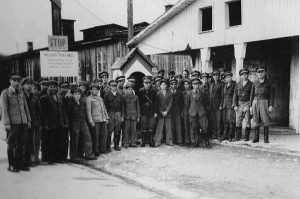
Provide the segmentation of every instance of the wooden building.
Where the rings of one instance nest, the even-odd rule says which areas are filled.
[[[65,78],[59,78],[65,80],[74,81],[85,80],[90,81],[98,77],[101,71],[105,71],[112,75],[111,67],[118,58],[123,57],[129,52],[129,48],[126,46],[127,38],[127,28],[116,24],[109,24],[81,30],[83,34],[83,40],[79,41],[74,41],[74,20],[61,19],[61,23],[63,26],[62,31],[63,35],[67,35],[69,39],[69,51],[74,51],[78,52],[79,62],[79,70],[78,79],[73,77]],[[23,76],[28,76],[34,78],[32,79],[37,80],[41,77],[40,62],[40,51],[44,50],[48,50],[48,48],[37,49],[33,50],[32,42],[28,44],[28,51],[8,56],[7,59],[12,70],[19,73]],[[135,35],[145,28],[149,24],[145,22],[134,25],[134,33]]]
[[[296,0],[181,0],[172,7],[131,40],[128,44],[131,47],[138,47],[145,55],[158,58],[163,57],[166,59],[176,55],[188,56],[190,60],[184,63],[192,64],[191,68],[206,72],[210,72],[214,69],[223,68],[233,72],[235,79],[239,80],[238,71],[244,67],[248,67],[251,71],[251,79],[255,80],[255,68],[259,65],[265,65],[268,69],[268,78],[272,81],[276,91],[275,102],[275,110],[273,114],[273,125],[288,127],[296,130],[299,134],[300,128],[300,94],[299,45],[300,23],[299,19],[300,1]],[[178,71],[182,70],[188,65],[182,65]],[[162,67],[158,61],[158,68]]]

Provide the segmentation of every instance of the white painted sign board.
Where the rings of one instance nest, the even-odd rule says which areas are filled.
[[[50,36],[52,35],[48,36],[48,41],[49,51],[68,51],[68,36]]]
[[[79,73],[79,68],[78,53],[76,52],[64,52],[44,51],[40,51],[41,74],[42,77],[68,77],[75,76],[77,77]]]

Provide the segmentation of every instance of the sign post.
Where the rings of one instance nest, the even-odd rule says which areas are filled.
[[[48,36],[48,39],[49,51],[68,51],[68,37],[66,36]]]

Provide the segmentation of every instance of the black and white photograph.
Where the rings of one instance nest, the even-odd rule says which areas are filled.
[[[300,199],[300,71],[299,66],[300,0],[0,0],[0,199],[217,199]]]

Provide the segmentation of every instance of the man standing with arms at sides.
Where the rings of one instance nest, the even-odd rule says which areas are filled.
[[[108,151],[111,151],[111,138],[113,131],[114,133],[114,148],[117,152],[121,150],[119,146],[120,139],[121,125],[123,121],[124,123],[124,103],[122,95],[117,92],[117,82],[114,80],[109,81],[110,91],[106,93],[104,97],[104,101],[109,117],[108,131],[107,148]]]
[[[200,80],[195,78],[191,81],[192,83],[193,89],[188,95],[187,103],[189,108],[189,116],[192,130],[191,131],[191,141],[193,145],[193,147],[199,147],[200,139],[200,135],[204,135],[203,136],[205,142],[205,146],[208,148],[212,148],[209,142],[208,133],[208,124],[207,111],[207,107],[209,103],[208,97],[209,97],[205,91],[201,86],[200,88]]]
[[[245,135],[245,141],[249,141],[249,137],[251,128],[250,109],[250,96],[253,83],[248,79],[249,74],[249,70],[246,68],[244,68],[239,71],[240,78],[241,78],[240,82],[236,85],[233,98],[233,105],[236,115],[236,126],[235,137],[232,141],[238,141],[241,139],[242,131],[242,123],[244,119],[246,124]]]
[[[150,76],[145,76],[143,79],[143,83],[144,87],[140,89],[138,95],[140,103],[141,122],[142,138],[142,142],[141,147],[145,147],[145,143],[147,135],[148,135],[150,143],[150,147],[154,147],[154,133],[157,115],[156,111],[155,111],[157,107],[156,102],[156,92],[152,89],[151,88],[151,81],[152,77]]]
[[[172,130],[173,136],[172,134],[173,140],[173,141],[175,144],[182,145],[182,133],[181,119],[183,108],[183,96],[181,92],[177,87],[178,82],[176,81],[178,80],[174,79],[170,81],[170,90],[172,94],[173,102],[171,110],[171,124]]]
[[[63,97],[58,94],[58,84],[55,80],[48,81],[49,90],[49,94],[45,98],[43,104],[43,111],[45,115],[45,127],[47,131],[45,141],[46,139],[46,147],[47,151],[46,152],[47,160],[49,164],[53,164],[55,162],[62,163],[66,161],[65,153],[65,149],[66,139],[63,133],[63,128],[68,128],[68,123],[66,109],[64,105]]]
[[[36,166],[39,162],[38,158],[39,154],[40,144],[40,129],[41,119],[40,121],[41,115],[41,107],[40,102],[37,95],[32,94],[33,84],[34,83],[31,78],[27,77],[22,80],[22,85],[26,100],[29,109],[31,120],[31,127],[28,131],[28,135],[25,147],[26,161],[27,166]],[[31,156],[35,157],[33,162],[31,162]]]
[[[183,94],[183,103],[184,101],[183,111],[182,116],[183,114],[184,130],[184,136],[185,142],[183,143],[187,146],[190,146],[191,144],[190,126],[189,117],[189,111],[188,96],[191,91],[191,82],[190,80],[186,78],[187,79],[183,79],[184,86],[184,90],[182,94]]]
[[[9,165],[8,170],[11,172],[18,172],[19,170],[30,171],[29,167],[26,165],[24,153],[25,142],[27,134],[27,129],[31,127],[31,119],[29,110],[26,101],[25,95],[19,87],[20,76],[16,74],[9,75],[10,87],[2,91],[1,95],[2,113],[2,119],[7,135],[7,149],[8,161]]]
[[[274,100],[274,90],[270,82],[266,77],[266,73],[267,71],[266,67],[259,66],[256,70],[258,79],[254,82],[252,88],[250,98],[250,102],[251,106],[250,110],[253,114],[253,119],[255,127],[255,136],[252,142],[254,143],[259,142],[259,130],[260,124],[262,124],[264,128],[264,143],[269,143],[269,126],[271,122],[271,114],[273,110]]]
[[[87,99],[86,105],[87,109],[87,115],[89,124],[91,127],[91,131],[93,146],[93,152],[97,158],[101,152],[102,154],[110,152],[112,150],[107,150],[107,125],[109,122],[109,118],[103,99],[98,94],[100,90],[99,86],[97,84],[93,83],[91,85],[91,94]]]
[[[209,106],[210,112],[210,121],[213,139],[221,139],[221,120],[222,108],[223,88],[223,84],[219,79],[220,76],[219,71],[215,71],[212,73],[213,77],[213,81],[210,86],[210,102]]]
[[[221,141],[227,140],[232,138],[234,135],[236,123],[235,114],[232,104],[233,100],[234,91],[236,84],[236,82],[231,80],[233,75],[231,72],[225,72],[224,77],[226,82],[224,86],[222,105],[223,110],[222,111],[222,117],[224,125],[224,129],[223,136]]]
[[[170,146],[173,146],[172,134],[171,129],[171,108],[173,103],[173,99],[172,94],[167,89],[167,81],[163,78],[160,83],[160,87],[161,89],[157,94],[157,103],[158,121],[156,129],[156,132],[154,140],[155,140],[155,147],[156,147],[160,146],[162,138],[163,138],[163,130],[165,126],[166,136],[166,144]]]

